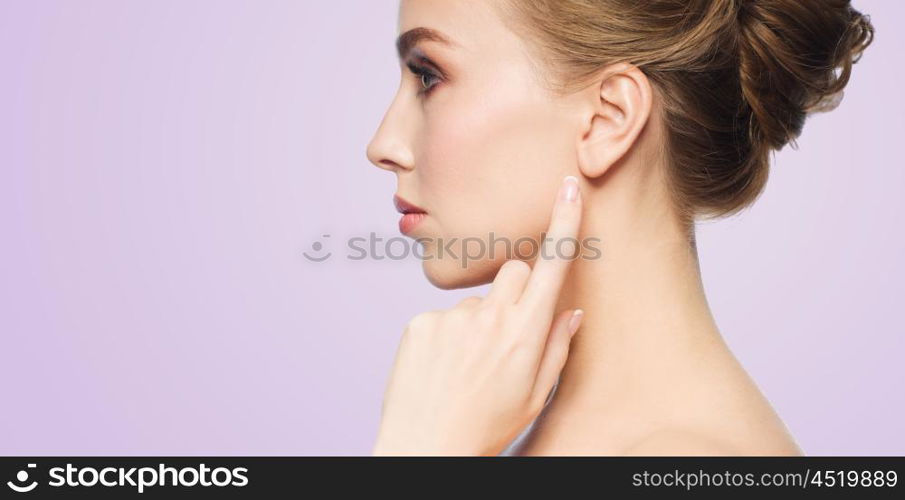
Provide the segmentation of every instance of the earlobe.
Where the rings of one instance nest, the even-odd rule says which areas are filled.
[[[637,139],[649,117],[652,104],[652,91],[648,79],[636,66],[621,64],[603,73],[597,84],[593,85],[594,93],[587,94],[593,100],[588,117],[589,121],[579,140],[578,149],[578,158],[579,168],[585,176],[595,178],[603,175],[628,152]]]

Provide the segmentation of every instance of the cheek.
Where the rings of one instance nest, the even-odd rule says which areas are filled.
[[[539,100],[529,92],[518,87],[499,85],[500,91],[494,93],[482,92],[459,96],[437,105],[425,125],[419,175],[420,192],[433,208],[441,231],[446,235],[487,237],[491,232],[513,238],[534,234],[545,229],[559,182],[564,175],[574,172],[575,152],[564,121],[549,103]]]

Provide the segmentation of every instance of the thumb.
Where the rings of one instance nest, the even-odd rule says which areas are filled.
[[[568,357],[571,340],[580,325],[584,310],[576,309],[574,310],[566,310],[559,314],[553,323],[546,342],[545,349],[539,367],[532,394],[532,400],[538,408],[542,407],[559,377]]]

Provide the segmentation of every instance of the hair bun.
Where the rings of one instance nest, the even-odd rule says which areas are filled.
[[[769,176],[771,153],[791,142],[794,148],[808,112],[827,111],[838,105],[854,64],[873,39],[874,29],[868,18],[852,8],[849,0],[588,0],[508,0],[505,13],[532,43],[544,65],[551,70],[553,88],[564,95],[585,88],[600,77],[600,69],[617,62],[629,62],[644,71],[658,98],[660,123],[665,131],[663,149],[667,183],[678,215],[684,222],[736,214],[760,196]]]
[[[852,8],[849,0],[814,0],[806,2],[795,0],[742,0],[737,3],[739,68],[743,105],[747,105],[750,116],[749,137],[753,146],[763,145],[778,150],[790,142],[796,148],[795,139],[800,135],[807,113],[832,110],[840,103],[853,64],[859,60],[864,49],[872,42],[874,30],[869,18]]]

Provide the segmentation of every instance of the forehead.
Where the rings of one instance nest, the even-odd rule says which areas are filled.
[[[458,48],[469,52],[484,53],[490,48],[505,50],[518,47],[519,41],[513,32],[506,27],[497,9],[497,0],[401,0],[399,10],[398,33],[401,34],[415,28],[427,28],[438,31],[452,42]]]

